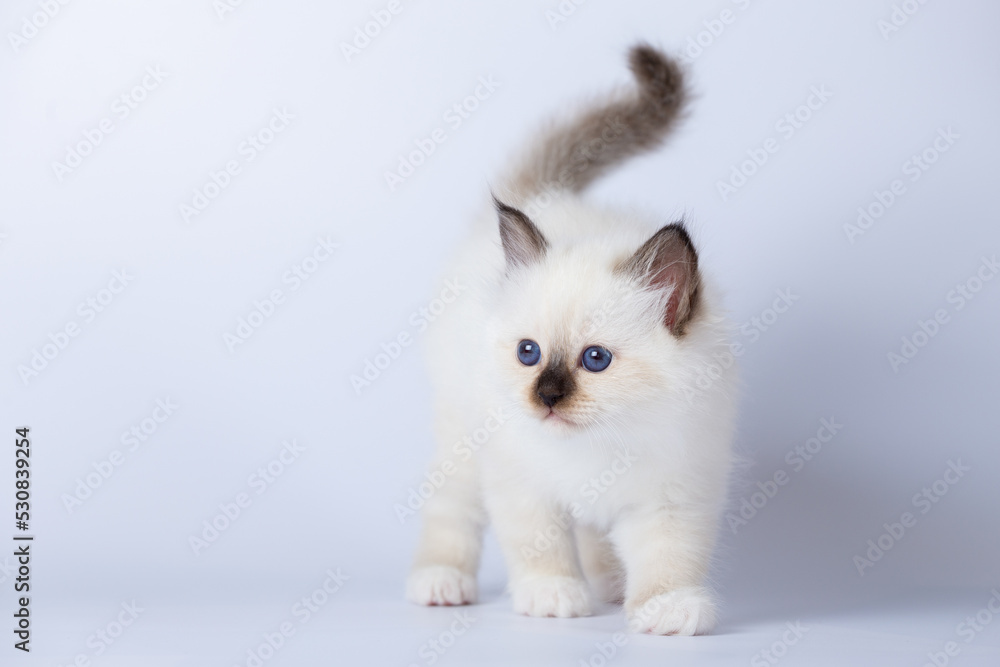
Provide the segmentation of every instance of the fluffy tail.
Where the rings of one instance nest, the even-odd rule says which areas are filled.
[[[505,184],[514,198],[525,198],[550,189],[581,191],[612,167],[630,157],[657,147],[678,121],[687,99],[682,71],[676,62],[650,46],[641,43],[630,50],[629,65],[638,85],[637,90],[613,96],[608,102],[585,111],[570,121],[555,125],[543,134],[540,141]]]

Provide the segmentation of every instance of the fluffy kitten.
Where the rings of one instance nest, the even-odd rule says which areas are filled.
[[[423,530],[406,597],[419,604],[444,605],[474,603],[483,528],[491,520],[505,555],[515,611],[534,616],[570,617],[591,614],[592,597],[623,602],[633,631],[688,635],[710,631],[715,621],[714,603],[704,585],[728,478],[734,405],[731,370],[704,380],[715,355],[727,352],[727,328],[699,268],[695,249],[681,222],[657,228],[655,222],[585,204],[576,195],[603,172],[630,156],[657,146],[678,119],[686,98],[679,66],[651,47],[639,45],[629,55],[637,87],[548,130],[508,180],[446,277],[465,287],[428,334],[430,367],[436,390],[437,455],[431,469],[442,471],[445,481],[423,508]]]

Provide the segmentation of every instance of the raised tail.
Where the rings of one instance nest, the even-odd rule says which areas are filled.
[[[630,49],[629,65],[638,85],[637,90],[616,94],[606,103],[584,111],[567,122],[556,124],[541,135],[540,140],[505,183],[507,192],[515,199],[526,199],[547,190],[581,191],[611,168],[630,157],[657,147],[677,122],[687,100],[683,74],[678,64],[651,46],[640,44]]]

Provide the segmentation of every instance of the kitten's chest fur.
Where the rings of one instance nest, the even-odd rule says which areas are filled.
[[[544,495],[560,512],[570,515],[574,521],[605,529],[609,528],[621,512],[648,504],[656,498],[662,504],[682,505],[697,500],[688,482],[696,476],[698,464],[704,461],[683,454],[683,424],[665,408],[661,413],[641,419],[633,417],[627,425],[616,426],[608,425],[571,437],[554,437],[527,420],[516,420],[482,448],[478,463],[485,482],[492,485],[524,484]]]

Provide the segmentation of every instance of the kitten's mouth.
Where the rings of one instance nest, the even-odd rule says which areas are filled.
[[[567,425],[573,425],[573,422],[567,419],[563,416],[556,412],[553,408],[549,408],[547,414],[543,417],[543,421],[562,424]]]

